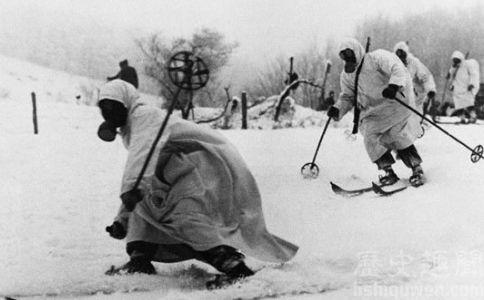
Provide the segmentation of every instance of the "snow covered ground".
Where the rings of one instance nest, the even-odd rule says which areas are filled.
[[[120,201],[117,196],[126,153],[120,141],[104,143],[96,137],[96,131],[101,119],[97,108],[61,101],[49,89],[57,83],[57,91],[68,91],[77,81],[66,74],[52,72],[51,83],[37,80],[35,85],[21,74],[14,80],[0,62],[0,89],[4,91],[0,97],[0,197],[2,205],[0,212],[0,295],[18,298],[101,299],[256,299],[280,297],[287,299],[482,299],[484,295],[484,161],[474,164],[470,163],[468,151],[435,129],[431,129],[416,144],[423,158],[428,183],[417,189],[411,188],[387,198],[369,194],[354,198],[342,198],[331,191],[329,182],[333,181],[347,188],[364,186],[377,179],[376,170],[367,157],[360,137],[355,141],[348,140],[344,132],[351,119],[329,128],[317,160],[321,173],[316,180],[302,180],[299,171],[301,166],[311,160],[322,128],[300,128],[273,130],[236,130],[222,131],[238,148],[253,171],[261,190],[266,221],[270,231],[300,245],[300,250],[294,260],[284,265],[269,265],[249,259],[248,264],[259,272],[254,276],[226,289],[211,291],[204,290],[204,282],[216,272],[210,267],[194,261],[175,264],[155,264],[159,275],[104,276],[104,272],[110,265],[125,263],[124,243],[110,238],[103,228],[111,223]],[[472,146],[484,142],[484,126],[474,125],[463,126],[445,125],[447,129]],[[49,75],[48,71],[2,58],[1,62],[32,76]],[[33,135],[30,97],[31,90],[38,90],[39,134]],[[401,177],[408,177],[410,172],[398,161],[395,169]]]

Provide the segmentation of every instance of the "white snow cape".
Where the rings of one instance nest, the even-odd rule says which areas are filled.
[[[175,261],[190,258],[182,253],[174,253],[172,249],[182,249],[168,246],[187,245],[200,252],[221,245],[228,245],[260,260],[274,262],[282,262],[290,260],[298,250],[297,246],[269,233],[266,228],[261,205],[261,197],[255,180],[241,156],[232,144],[217,132],[202,128],[190,122],[175,119],[170,121],[166,131],[161,138],[155,155],[151,160],[140,186],[146,195],[131,214],[121,209],[116,219],[126,225],[128,229],[127,242],[136,241],[145,241],[167,246],[160,248],[155,259],[161,261]],[[149,150],[164,118],[162,109],[140,103],[135,89],[119,79],[106,84],[101,90],[100,99],[107,98],[123,102],[129,110],[128,122],[121,132],[129,153],[123,180],[122,192],[130,190],[135,182]]]
[[[397,150],[409,147],[421,132],[418,117],[402,105],[391,99],[387,99],[382,96],[382,92],[390,83],[399,86],[401,92],[397,96],[401,101],[415,108],[415,104],[412,81],[409,74],[404,65],[396,55],[381,49],[365,54],[362,46],[358,41],[348,38],[341,43],[339,50],[350,49],[355,53],[357,64],[361,63],[363,56],[365,57],[359,78],[357,90],[355,91],[355,72],[349,73],[342,72],[340,77],[341,91],[338,101],[335,105],[340,111],[340,119],[353,107],[354,97],[358,92],[358,105],[361,110],[360,122],[359,126],[364,139],[366,150],[372,162],[374,162],[390,149]]]

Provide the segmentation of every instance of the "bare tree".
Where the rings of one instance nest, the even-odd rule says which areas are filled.
[[[356,36],[360,41],[364,41],[368,35],[372,37],[372,49],[382,48],[392,51],[395,44],[399,41],[409,41],[410,50],[431,70],[438,87],[438,92],[442,94],[446,75],[449,69],[451,61],[450,57],[453,51],[458,50],[464,53],[470,51],[470,57],[476,59],[482,63],[484,56],[484,36],[480,33],[484,32],[484,12],[482,6],[478,6],[452,11],[439,9],[412,15],[408,15],[395,20],[383,16],[379,16],[367,19],[356,29]]]
[[[204,123],[210,123],[215,121],[225,116],[227,117],[231,117],[227,114],[227,111],[232,100],[231,99],[229,91],[230,87],[228,86],[224,88],[226,94],[227,100],[221,112],[216,116],[212,118],[203,120],[197,120],[196,122],[197,124]],[[225,129],[227,128],[227,122],[224,122],[224,125],[221,127]]]
[[[294,56],[294,70],[298,75],[298,77],[314,83],[314,85],[309,84],[303,84],[298,86],[295,90],[291,92],[300,105],[317,108],[318,100],[321,96],[321,90],[316,85],[322,85],[327,62],[327,60],[333,58],[333,55],[327,51],[328,47],[323,51],[312,45],[300,53]],[[279,95],[286,87],[285,80],[288,76],[289,66],[289,57],[279,57],[271,61],[263,71],[259,72],[255,78],[245,87],[249,94],[257,98],[262,96],[267,97],[274,95]],[[337,87],[337,81],[339,77],[331,73],[327,81],[328,83],[326,89],[328,91]],[[333,47],[332,41],[330,41]]]
[[[218,76],[223,67],[227,64],[233,50],[237,47],[237,43],[230,43],[225,41],[225,37],[220,33],[214,30],[206,28],[202,28],[194,33],[189,39],[180,37],[169,41],[164,38],[161,33],[154,33],[147,37],[136,41],[137,44],[145,56],[144,70],[147,75],[152,78],[159,84],[160,89],[160,93],[170,104],[177,89],[170,81],[166,65],[169,60],[176,52],[184,50],[193,52],[197,56],[201,58],[206,64],[210,71],[210,80],[206,87],[200,92],[195,93],[187,92],[181,92],[179,96],[179,108],[187,106],[191,100],[203,106],[210,105],[214,105],[223,100],[224,96]]]

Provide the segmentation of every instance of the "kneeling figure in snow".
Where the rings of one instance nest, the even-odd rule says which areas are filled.
[[[120,80],[114,80],[101,87],[98,105],[105,120],[97,133],[102,140],[113,141],[119,132],[128,151],[128,156],[122,181],[121,194],[122,205],[112,225],[106,228],[112,237],[119,239],[126,238],[129,262],[120,268],[112,269],[111,273],[121,271],[129,273],[139,272],[151,274],[156,273],[152,261],[169,263],[192,259],[196,259],[214,266],[229,281],[252,275],[253,271],[246,266],[243,253],[260,260],[279,263],[289,261],[297,251],[297,246],[269,233],[266,228],[261,206],[261,198],[254,178],[240,155],[231,143],[215,131],[202,128],[190,122],[173,117],[169,122],[155,149],[138,189],[132,189],[165,116],[165,112],[159,108],[143,102],[133,86]]]

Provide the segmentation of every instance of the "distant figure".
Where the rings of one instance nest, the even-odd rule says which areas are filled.
[[[320,103],[319,108],[318,106],[317,111],[324,111],[328,109],[335,104],[335,102],[334,95],[335,95],[334,91],[330,91],[328,97],[324,99],[322,103]]]
[[[224,129],[228,129],[233,127],[232,121],[233,115],[239,112],[239,107],[238,102],[239,102],[235,96],[231,101],[230,106],[231,107],[227,107],[226,112],[225,110],[222,127]]]
[[[446,78],[450,79],[450,89],[452,92],[455,110],[453,115],[458,116],[461,118],[462,123],[476,123],[475,101],[475,97],[478,92],[480,80],[479,65],[477,61],[473,59],[466,59],[463,53],[456,51],[452,55],[452,65]]]
[[[407,43],[402,41],[397,43],[394,48],[394,52],[400,59],[406,67],[410,74],[411,80],[412,78],[415,94],[415,103],[418,110],[422,113],[428,113],[424,106],[428,107],[429,104],[435,103],[436,87],[433,76],[427,67],[409,51],[409,47]],[[428,100],[424,105],[426,96]]]
[[[233,99],[232,101],[231,110],[230,108],[231,114],[232,114],[236,113],[238,110],[238,101],[237,99]]]
[[[118,73],[117,75],[111,77],[107,77],[107,80],[110,81],[114,79],[120,79],[132,84],[136,88],[138,88],[138,77],[135,68],[128,65],[128,60],[126,59],[119,62],[119,65],[121,69]]]
[[[76,104],[79,105],[81,104],[81,95],[77,95],[75,96],[76,100]]]

